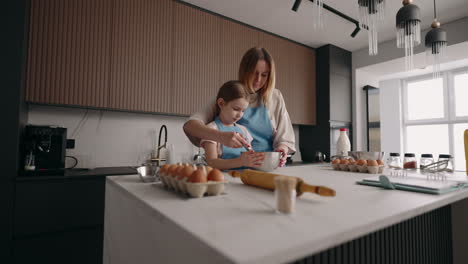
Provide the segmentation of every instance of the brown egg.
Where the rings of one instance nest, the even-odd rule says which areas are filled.
[[[384,165],[384,162],[381,160],[377,160],[378,165],[381,166],[379,165]]]
[[[368,166],[378,166],[378,164],[376,160],[368,160],[367,163]]]
[[[359,159],[356,164],[356,165],[360,166],[367,165],[367,161],[365,160]]]
[[[177,169],[179,165],[173,164],[167,169],[167,174],[165,174],[173,177],[175,177],[175,172]]]
[[[181,180],[183,178],[182,174],[183,170],[188,166],[184,165],[180,165],[175,171],[175,177],[179,180]]]
[[[222,173],[219,169],[212,169],[211,172],[208,173],[208,181],[224,181],[224,175]]]
[[[180,177],[180,179],[184,179],[184,178],[188,179],[196,169],[196,167],[195,166],[187,165],[189,166],[185,166],[181,172]]]
[[[209,166],[205,166],[207,175],[213,170],[213,168]]]
[[[198,167],[197,170],[192,173],[189,178],[188,181],[194,183],[200,183],[207,182],[206,168]]]
[[[165,175],[166,172],[170,165],[168,164],[166,164],[162,166],[161,167],[159,171],[160,174]]]
[[[353,160],[354,161],[349,161],[349,163],[347,164],[351,165],[355,165],[357,162]]]
[[[341,160],[340,164],[341,164],[345,165],[349,163],[349,161],[345,159]]]
[[[340,159],[336,159],[332,161],[332,164],[340,164],[341,160]]]

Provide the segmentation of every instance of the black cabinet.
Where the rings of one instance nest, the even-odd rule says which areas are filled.
[[[28,237],[19,238],[14,240],[13,249],[14,263],[18,264],[29,263],[65,264],[95,264],[102,263],[102,255],[103,227],[97,227],[95,228],[89,228],[79,229],[54,233],[50,233]]]
[[[316,111],[317,115],[317,125],[313,126],[299,126],[300,148],[302,159],[304,161],[314,161],[316,151],[322,151],[329,159],[331,151],[331,127],[341,123],[345,127],[351,127],[352,119],[352,61],[351,52],[332,45],[326,45],[316,50],[317,58],[317,107]],[[352,138],[350,129],[349,137]]]
[[[18,178],[16,184],[14,218],[13,247],[13,256],[16,263],[102,263],[105,183],[105,177],[74,178],[39,179],[24,179]]]

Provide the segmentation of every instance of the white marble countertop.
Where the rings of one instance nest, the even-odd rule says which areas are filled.
[[[322,197],[306,192],[296,200],[296,213],[289,215],[275,213],[273,192],[244,185],[239,179],[229,177],[225,195],[197,198],[189,198],[163,188],[161,183],[141,183],[136,175],[107,177],[108,187],[118,187],[119,192],[140,202],[142,207],[152,211],[160,218],[183,230],[185,238],[177,243],[199,243],[209,248],[226,262],[241,263],[282,263],[295,260],[321,251],[435,209],[468,197],[468,188],[444,195],[434,195],[396,190],[386,190],[374,187],[358,185],[354,182],[372,175],[366,174],[336,171],[332,170],[329,164],[319,164],[280,168],[273,173],[302,177],[309,184],[329,186],[337,191],[337,197]],[[197,254],[193,252],[193,258],[197,259]]]

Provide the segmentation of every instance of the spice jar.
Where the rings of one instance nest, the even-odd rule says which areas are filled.
[[[433,156],[432,154],[421,154],[420,165],[420,169],[423,169],[425,165],[426,166],[430,164],[434,163]]]
[[[442,161],[446,160],[447,162],[447,166],[445,170],[445,171],[449,172],[453,172],[454,171],[453,162],[453,157],[449,154],[440,154],[438,160],[439,162]]]
[[[417,161],[414,153],[405,153],[404,157],[403,166],[404,169],[417,169]]]
[[[400,155],[400,153],[390,153],[388,158],[387,161],[388,167],[391,169],[401,169],[402,167]]]

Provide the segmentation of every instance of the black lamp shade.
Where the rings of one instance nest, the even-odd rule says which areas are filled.
[[[399,28],[403,27],[410,21],[416,21],[420,22],[421,20],[420,10],[419,7],[413,4],[408,4],[399,9],[399,10],[396,16],[396,26]]]
[[[446,31],[444,29],[440,28],[433,28],[426,34],[425,39],[425,44],[426,48],[431,48],[433,43],[446,43],[447,41]]]

